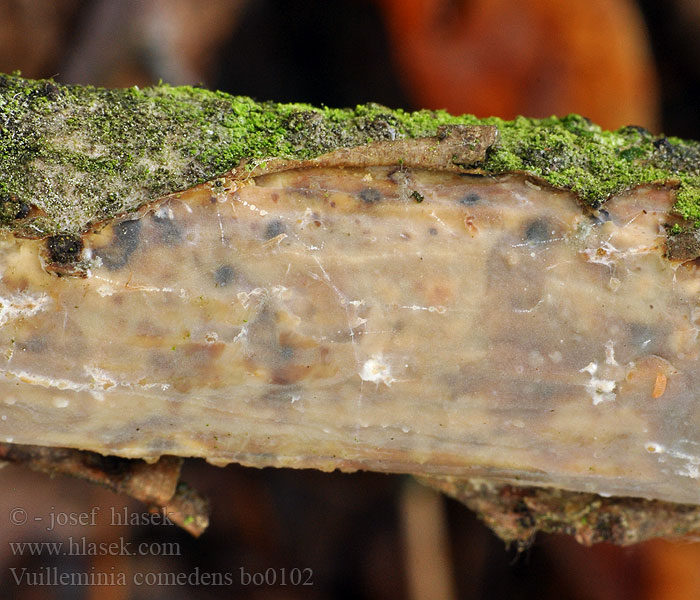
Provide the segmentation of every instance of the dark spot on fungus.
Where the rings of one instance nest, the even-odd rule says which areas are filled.
[[[236,277],[236,273],[233,267],[229,265],[222,265],[215,271],[214,276],[215,283],[216,287],[225,287],[234,281]]]
[[[434,235],[433,236],[438,234],[438,230],[434,227],[430,227],[429,230],[428,229],[430,235]]]
[[[29,352],[34,353],[41,353],[46,349],[47,345],[47,341],[44,337],[38,336],[33,336],[25,342],[18,342],[17,346],[20,350]]]
[[[653,328],[643,323],[632,322],[627,325],[630,342],[634,345],[639,345],[646,349],[650,342],[650,340],[652,344],[655,337]]]
[[[174,220],[164,216],[153,215],[153,222],[160,234],[161,239],[166,245],[173,246],[178,245],[182,240],[182,232],[179,226]]]
[[[478,194],[474,193],[470,193],[459,199],[459,204],[466,205],[470,206],[479,203],[481,199]]]
[[[286,231],[286,226],[281,220],[275,220],[268,223],[265,232],[265,239],[271,239],[275,238],[280,235]]]
[[[95,254],[102,259],[104,265],[110,270],[116,270],[126,266],[131,254],[137,249],[139,242],[141,223],[138,219],[130,221],[124,221],[114,226],[114,235],[112,243],[105,247],[98,250]]]
[[[359,196],[362,201],[366,204],[375,204],[381,200],[381,193],[377,189],[373,188],[365,188],[359,192]]]
[[[525,233],[525,239],[527,242],[540,243],[545,242],[550,239],[551,233],[551,225],[546,220],[540,219],[536,219],[527,226]]]
[[[415,190],[411,193],[411,197],[418,203],[422,203],[424,199],[424,197],[421,193],[416,190]]]
[[[294,355],[294,348],[290,346],[286,345],[279,346],[279,354],[281,359],[285,361],[291,360]]]
[[[602,223],[610,221],[611,217],[608,211],[604,209],[598,209],[595,213],[591,215],[593,219],[596,223]]]
[[[83,243],[81,237],[65,234],[59,234],[48,238],[47,243],[47,247],[51,261],[55,263],[64,264],[72,263],[78,260],[83,248]]]
[[[138,248],[139,242],[141,223],[139,220],[132,220],[119,223],[114,227],[115,243],[125,250],[129,254],[133,253]]]

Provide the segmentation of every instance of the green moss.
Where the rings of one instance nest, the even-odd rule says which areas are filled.
[[[552,118],[537,120],[520,117],[510,123],[490,118],[484,121],[497,126],[501,133],[501,142],[489,157],[484,166],[487,171],[522,170],[540,177],[555,186],[573,190],[585,202],[597,207],[616,193],[643,184],[678,183],[676,211],[688,220],[700,222],[700,145],[695,142],[687,142],[674,138],[658,137],[639,127],[626,127],[613,132],[606,131],[582,117],[570,115],[563,118]]]
[[[146,201],[214,178],[247,160],[259,164],[270,158],[307,159],[343,147],[351,147],[379,141],[435,135],[440,125],[489,124],[498,127],[501,139],[478,168],[491,173],[525,171],[556,186],[573,190],[586,202],[597,206],[615,193],[643,183],[679,182],[677,210],[681,215],[700,226],[700,145],[672,138],[656,137],[634,126],[609,133],[578,116],[538,120],[521,118],[508,122],[495,118],[479,120],[471,116],[453,116],[443,111],[404,112],[369,103],[352,109],[315,108],[306,104],[258,103],[251,99],[190,87],[159,86],[118,90],[59,85],[51,81],[34,81],[0,74],[0,225],[25,234],[47,235],[81,231],[96,221],[136,209]]]

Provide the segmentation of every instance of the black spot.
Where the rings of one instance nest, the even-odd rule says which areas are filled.
[[[20,202],[19,206],[15,215],[15,219],[24,219],[29,215],[31,208],[26,202]]]
[[[182,240],[182,233],[181,229],[175,221],[167,217],[161,217],[153,214],[153,221],[160,235],[162,242],[170,246],[178,245]]]
[[[265,232],[265,239],[272,239],[280,235],[286,231],[286,227],[284,223],[279,220],[275,220],[268,223]]]
[[[359,196],[362,201],[366,204],[374,204],[379,202],[382,198],[381,194],[377,189],[373,188],[365,188],[359,192]]]
[[[592,219],[597,223],[604,223],[610,221],[611,217],[608,211],[604,209],[599,209],[595,214],[591,215]]]
[[[59,234],[48,238],[47,243],[47,247],[52,263],[66,264],[75,262],[78,260],[83,248],[83,243],[81,237],[65,234]]]
[[[476,204],[480,202],[481,200],[479,195],[475,193],[470,193],[459,199],[459,204],[471,206]]]
[[[465,179],[470,179],[475,181],[482,180],[482,181],[488,178],[493,176],[481,173],[458,173],[458,177]]]
[[[118,270],[126,265],[132,253],[138,248],[140,235],[141,223],[138,219],[119,223],[114,228],[114,238],[112,243],[96,252],[96,255],[101,258],[105,267],[111,270]]]
[[[215,271],[214,276],[215,283],[217,287],[225,287],[234,281],[236,277],[236,273],[233,267],[229,265],[222,265]]]
[[[7,194],[0,194],[0,220],[5,221],[11,219],[22,219],[29,215],[31,208],[28,204],[19,200],[14,196]]]
[[[540,243],[549,240],[551,235],[551,225],[546,220],[536,219],[529,224],[525,232],[525,240],[529,242]]]
[[[672,153],[674,148],[670,142],[666,137],[661,137],[654,140],[653,144],[656,149],[665,152]]]
[[[438,230],[436,228],[432,227],[428,229],[430,235],[434,235],[433,236],[438,234]]]
[[[452,127],[443,125],[438,127],[436,132],[436,136],[438,140],[443,140],[447,138],[450,134],[452,130]]]
[[[424,199],[424,197],[421,193],[416,190],[415,190],[411,193],[411,197],[418,203],[422,203]]]

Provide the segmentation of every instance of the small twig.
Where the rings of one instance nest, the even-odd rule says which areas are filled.
[[[0,459],[9,462],[52,475],[60,474],[78,478],[103,486],[117,493],[126,495],[150,506],[152,510],[166,510],[171,520],[193,535],[198,537],[209,525],[209,510],[208,501],[179,480],[183,458],[163,455],[157,462],[150,464],[142,460],[99,455],[93,452],[62,448],[0,443]]]
[[[150,507],[151,512],[165,512],[170,520],[195,537],[199,537],[207,528],[209,524],[209,514],[210,510],[209,501],[186,483],[180,482],[174,495],[163,507],[155,505]]]
[[[451,496],[465,504],[472,510],[506,543],[515,543],[519,550],[526,549],[532,542],[538,532],[571,534],[579,543],[588,546],[602,541],[624,546],[655,538],[696,538],[700,533],[700,506],[629,497],[602,497],[596,494],[569,491],[553,488],[521,487],[492,481],[459,479],[448,477],[420,477],[419,481]]]

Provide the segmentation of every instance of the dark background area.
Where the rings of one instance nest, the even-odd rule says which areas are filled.
[[[455,0],[46,0],[40,1],[0,0],[0,72],[22,71],[26,77],[53,77],[60,82],[112,86],[147,85],[161,79],[172,84],[196,84],[257,98],[345,106],[372,101],[394,107],[447,109],[457,113],[544,116],[578,111],[611,129],[632,123],[671,135],[700,139],[700,4],[694,0],[598,0],[594,2]],[[540,536],[525,553],[507,548],[462,505],[416,486],[409,477],[367,473],[349,474],[211,466],[193,459],[185,467],[184,479],[212,499],[212,526],[197,540],[171,526],[115,527],[105,518],[95,527],[65,527],[46,532],[45,523],[13,527],[6,518],[13,507],[24,507],[31,516],[86,511],[95,506],[139,513],[144,507],[81,482],[55,479],[8,466],[0,474],[0,598],[137,599],[141,598],[370,599],[428,598],[415,585],[416,577],[445,598],[486,599],[667,599],[700,597],[700,545],[655,541],[624,549],[603,544],[587,549],[565,536]],[[15,585],[10,569],[34,571],[55,567],[62,571],[177,572],[231,573],[235,582],[229,586],[160,586],[64,587]],[[7,544],[19,541],[66,541],[70,535],[90,541],[176,542],[179,556],[17,556]],[[313,586],[242,585],[240,568],[249,573],[311,569]],[[425,545],[412,545],[410,531],[424,535]]]

